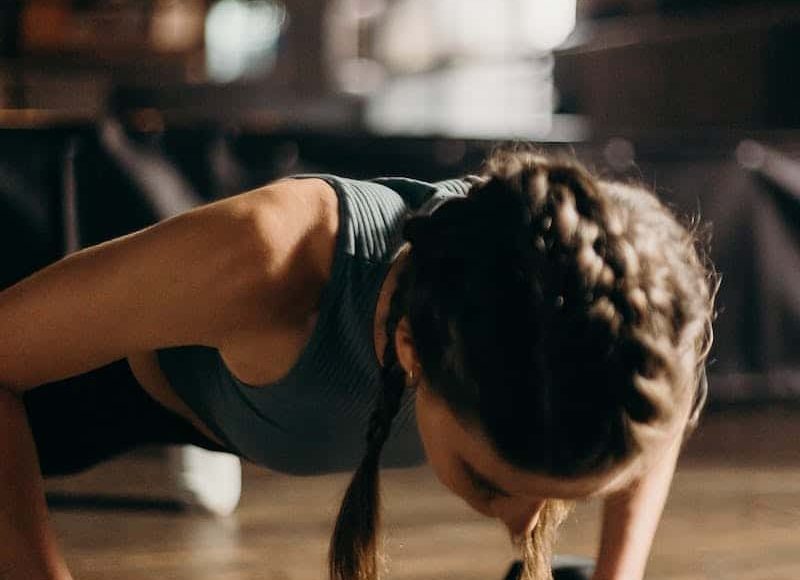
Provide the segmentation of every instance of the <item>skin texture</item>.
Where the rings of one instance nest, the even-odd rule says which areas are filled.
[[[44,497],[43,483],[39,470],[35,449],[22,402],[17,396],[9,391],[0,389],[0,541],[0,580],[73,580],[58,549],[54,533],[47,520],[47,510]]]

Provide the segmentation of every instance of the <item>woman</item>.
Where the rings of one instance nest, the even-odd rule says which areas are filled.
[[[684,434],[702,404],[701,373],[709,346],[713,291],[692,236],[653,195],[639,188],[597,180],[574,161],[549,158],[521,149],[497,151],[479,177],[428,184],[400,178],[363,182],[327,176],[292,178],[193,210],[139,232],[78,252],[0,293],[0,450],[0,566],[9,578],[69,579],[46,521],[41,475],[75,471],[141,443],[192,443],[216,450],[227,450],[277,470],[305,475],[358,468],[342,504],[331,546],[331,579],[368,579],[377,577],[378,465],[412,465],[427,457],[440,481],[479,512],[502,521],[525,554],[528,578],[548,578],[552,535],[572,500],[603,494],[606,506],[596,579],[641,579]]]

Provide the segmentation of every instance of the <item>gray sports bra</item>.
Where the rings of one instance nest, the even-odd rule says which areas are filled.
[[[380,366],[374,353],[373,319],[379,291],[401,242],[400,230],[404,219],[410,211],[428,212],[452,195],[465,195],[470,185],[468,180],[453,180],[431,184],[403,178],[384,178],[371,181],[361,181],[326,175],[305,175],[326,180],[338,195],[339,227],[331,276],[322,293],[318,318],[313,334],[293,368],[283,379],[268,385],[248,386],[233,376],[216,349],[196,345],[159,349],[159,363],[178,395],[232,451],[271,469],[292,474],[318,474],[355,469],[363,457],[368,420],[381,391]],[[407,392],[382,455],[384,466],[399,467],[419,464],[425,457],[417,432],[412,393]]]

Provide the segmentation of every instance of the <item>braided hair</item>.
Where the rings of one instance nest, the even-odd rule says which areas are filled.
[[[475,421],[487,434],[503,458],[518,467],[557,476],[583,475],[629,461],[652,428],[666,428],[676,417],[687,415],[709,346],[713,287],[692,235],[655,196],[641,188],[598,181],[574,160],[544,157],[528,151],[501,151],[489,159],[482,182],[473,187],[468,197],[447,204],[430,217],[415,217],[411,229],[417,277],[409,303],[409,320],[425,377],[458,415]]]
[[[399,363],[393,337],[406,308],[404,302],[406,290],[409,286],[409,271],[400,272],[397,289],[393,294],[386,323],[387,342],[384,352],[382,375],[383,389],[376,408],[370,417],[367,435],[367,450],[345,493],[336,522],[329,551],[329,567],[331,580],[373,580],[378,579],[381,565],[378,546],[380,523],[379,480],[379,460],[382,449],[389,436],[393,420],[400,408],[403,393],[406,386],[404,369]]]
[[[652,435],[698,415],[698,404],[690,414],[691,400],[703,401],[698,386],[711,341],[714,283],[692,230],[683,226],[653,194],[643,188],[598,180],[573,159],[547,157],[520,147],[496,151],[466,197],[449,200],[431,215],[413,216],[405,223],[404,236],[411,246],[391,302],[387,326],[383,396],[370,424],[367,453],[347,492],[336,525],[330,556],[331,580],[372,580],[378,577],[378,458],[403,392],[404,377],[394,350],[394,333],[401,318],[407,315],[422,371],[432,391],[443,398],[456,415],[479,426],[503,459],[520,468],[555,476],[574,476],[597,472],[634,460]]]

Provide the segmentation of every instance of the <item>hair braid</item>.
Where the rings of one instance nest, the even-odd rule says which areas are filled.
[[[394,335],[404,311],[404,298],[408,284],[408,274],[402,271],[398,280],[398,287],[392,297],[386,324],[387,342],[384,352],[382,375],[383,388],[378,403],[369,420],[366,452],[345,493],[337,518],[329,549],[329,573],[331,580],[376,580],[380,575],[381,563],[379,541],[381,520],[380,515],[380,491],[379,462],[382,449],[389,436],[392,422],[399,411],[405,387],[405,374],[396,354]]]
[[[637,424],[655,425],[665,423],[683,411],[684,393],[698,384],[710,337],[708,329],[712,302],[705,269],[696,251],[693,237],[653,195],[643,189],[598,181],[578,163],[519,150],[498,152],[489,160],[482,183],[471,192],[474,213],[495,224],[486,226],[493,236],[507,240],[503,252],[512,247],[512,268],[524,273],[513,276],[507,271],[494,283],[522,297],[527,279],[528,295],[501,314],[520,322],[504,333],[528,344],[529,352],[518,364],[532,366],[531,370],[504,371],[507,376],[529,377],[533,393],[499,389],[485,390],[481,397],[480,416],[498,446],[512,462],[566,475],[589,470],[626,458],[638,443],[631,433]],[[535,433],[525,434],[525,427],[507,428],[524,423],[511,417],[519,403],[534,413]],[[518,442],[527,439],[551,451],[531,455],[531,448]],[[689,351],[696,363],[691,369],[683,363]],[[499,214],[496,208],[505,204],[512,211]],[[577,438],[574,434],[594,432],[593,436]]]

